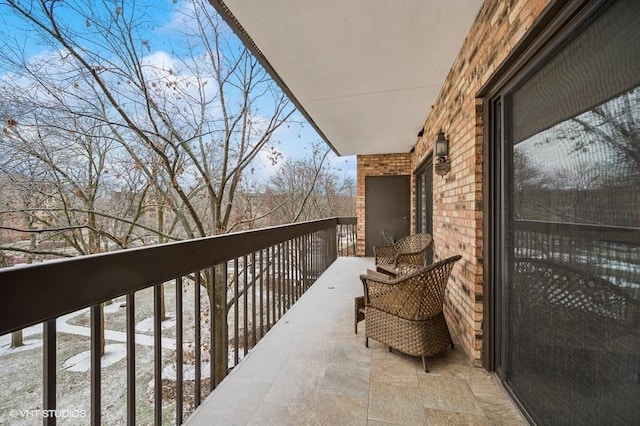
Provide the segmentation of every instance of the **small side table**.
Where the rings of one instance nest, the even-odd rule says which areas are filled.
[[[398,274],[398,269],[396,265],[390,264],[382,264],[380,265],[376,265],[376,271],[380,273],[384,274],[390,278],[396,278]]]
[[[365,319],[365,299],[363,295],[358,297],[354,298],[354,331],[357,335],[357,323]]]
[[[355,298],[354,299],[354,331],[357,335],[357,324],[361,321],[365,319],[365,296],[360,296]],[[377,277],[378,279],[385,280],[390,280],[394,278],[397,271],[393,265],[387,265],[390,269],[394,271],[394,275],[392,275],[388,272],[384,273],[377,269],[376,270],[368,269],[366,275]],[[381,266],[377,266],[377,268],[381,268]]]

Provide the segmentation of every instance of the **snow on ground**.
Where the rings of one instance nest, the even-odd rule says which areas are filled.
[[[91,351],[84,351],[68,359],[63,363],[62,368],[69,371],[80,372],[88,372],[91,368]],[[101,368],[104,369],[126,357],[126,345],[120,344],[110,344],[105,346],[105,353],[101,359]]]
[[[228,365],[230,368],[234,367],[235,363],[235,348],[234,348],[230,345],[229,344],[228,353]],[[244,351],[242,347],[239,347],[238,360],[238,364],[244,357]]]
[[[23,329],[23,336],[25,345],[18,348],[10,348],[11,342],[11,333],[0,336],[0,356],[10,353],[34,349],[42,346],[42,340],[41,335],[43,327],[41,323],[36,325]],[[90,328],[81,326],[72,325],[67,323],[71,319],[88,311],[88,309],[83,309],[58,318],[56,322],[56,331],[59,333],[65,333],[83,336],[90,337]],[[112,341],[126,343],[126,333],[112,330],[105,330],[105,339]],[[152,335],[136,334],[136,343],[140,345],[149,346],[154,346],[154,338]],[[171,350],[175,349],[175,339],[166,338],[162,338],[162,350]],[[167,329],[175,326],[175,314],[169,314],[167,319],[162,324],[162,329]],[[153,330],[153,316],[138,323],[138,325],[145,324],[141,329],[135,328],[139,331],[146,331],[146,324],[151,324],[151,333]],[[110,308],[111,312],[117,312],[119,307],[118,303],[106,306],[114,306],[117,308]],[[30,339],[29,336],[35,336]]]
[[[31,337],[23,340],[24,345],[16,348],[11,348],[11,343],[10,339],[3,339],[3,341],[0,345],[0,356],[11,353],[16,353],[37,348],[42,347],[43,342],[41,338]],[[10,333],[8,336],[10,337]]]
[[[58,387],[61,391],[59,406],[75,406],[76,402],[84,407],[84,399],[80,395],[88,389],[87,382],[91,364],[88,340],[90,336],[89,319],[89,309],[84,309],[59,317],[56,321],[57,353],[62,366],[58,373]],[[3,388],[0,394],[0,424],[4,423],[2,412],[4,408],[18,404],[37,404],[38,396],[32,396],[28,387],[41,383],[41,372],[36,367],[41,364],[42,338],[43,324],[37,324],[23,330],[23,338],[26,345],[15,349],[10,348],[11,334],[0,336],[0,368],[16,372],[28,365],[29,377],[15,382],[17,387],[13,390],[0,381]],[[101,368],[111,367],[114,373],[106,373],[101,383],[104,387],[103,402],[106,406],[118,407],[122,405],[122,381],[124,377],[127,337],[125,330],[126,299],[119,298],[104,306],[106,325],[104,332],[107,343],[106,353],[101,359]],[[136,311],[139,315],[135,330],[136,354],[135,358],[138,387],[143,390],[145,382],[153,392],[153,373],[152,368],[154,361],[153,298],[151,292],[142,292],[137,295]],[[162,362],[163,401],[166,401],[165,414],[171,416],[171,404],[176,378],[175,356],[176,342],[175,337],[169,337],[177,325],[175,313],[169,313],[167,320],[162,322]],[[186,393],[194,391],[195,370],[193,348],[194,342],[184,341],[185,356],[183,364],[183,375]],[[210,364],[208,358],[208,348],[203,335],[201,374],[204,389],[210,379]],[[153,399],[140,400],[140,419],[153,419]],[[193,318],[193,300],[185,301],[184,314],[186,318]],[[234,349],[230,342],[228,361],[230,369],[234,366]],[[119,408],[113,414],[114,418],[124,419],[127,411]],[[186,339],[191,338],[194,332],[192,322],[187,326]],[[244,357],[244,350],[240,347],[239,360]],[[239,321],[244,322],[244,316],[241,310]],[[260,299],[262,292],[255,295]]]
[[[103,307],[103,312],[106,314],[110,314],[119,312],[121,308],[125,308],[126,307],[126,303],[118,301],[113,301],[113,303],[109,304],[105,304]]]
[[[11,333],[0,336],[0,370],[11,372],[0,377],[0,424],[34,424],[11,421],[4,413],[5,409],[38,406],[40,398],[33,390],[38,389],[42,382],[42,323],[22,329],[25,346],[11,349]],[[61,366],[57,373],[58,401],[59,407],[78,407],[89,410],[85,396],[89,389],[90,357],[88,339],[90,335],[89,320],[89,309],[83,309],[60,317],[56,319],[57,355]],[[122,407],[126,365],[126,349],[127,335],[125,331],[126,323],[126,298],[119,298],[104,306],[106,324],[105,337],[107,342],[106,353],[100,360],[103,371],[103,405],[110,408],[111,424],[120,424],[126,417],[126,409]],[[136,312],[139,320],[151,316],[139,322],[135,333],[136,351],[136,379],[141,390],[153,374],[152,367],[154,362],[153,303],[152,292],[141,292],[136,295]],[[172,313],[168,319],[162,323],[163,335],[161,339],[163,367],[175,360],[176,338],[170,336],[176,325],[176,316]],[[137,414],[141,424],[151,424],[153,419],[153,403],[143,399],[138,403]],[[185,382],[193,384],[195,369],[193,365],[184,364]],[[167,404],[163,414],[167,420],[172,417],[171,396],[167,395],[163,397]],[[193,315],[193,301],[185,301],[184,315],[190,319]],[[202,364],[202,379],[208,382],[210,367],[208,360]],[[187,325],[185,338],[189,338],[194,331]],[[185,351],[194,343],[185,341]],[[185,353],[185,363],[194,361]],[[162,381],[175,382],[175,371],[172,380],[166,378]],[[170,368],[163,374],[171,376]],[[203,349],[203,358],[207,356],[207,350]],[[203,382],[203,388],[209,385]],[[185,392],[189,392],[188,383]]]
[[[164,379],[172,381],[176,381],[177,374],[175,364],[171,364],[166,366],[162,371],[162,379]],[[195,380],[195,365],[191,364],[183,364],[183,380],[187,381],[191,381]],[[201,379],[210,378],[210,367],[209,362],[205,362],[201,364]]]
[[[154,328],[154,317],[149,317],[137,323],[135,327],[136,331],[146,333],[153,332]],[[173,313],[167,313],[165,320],[161,322],[161,327],[163,330],[175,327],[176,323],[175,314]]]

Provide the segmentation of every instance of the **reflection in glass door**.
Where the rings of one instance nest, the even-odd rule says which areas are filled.
[[[640,424],[640,57],[638,50],[640,43],[640,2],[626,0],[615,4],[523,81],[501,96],[507,128],[501,143],[503,180],[501,187],[502,210],[498,222],[501,236],[502,284],[499,303],[502,337],[498,373],[535,422],[541,424]]]

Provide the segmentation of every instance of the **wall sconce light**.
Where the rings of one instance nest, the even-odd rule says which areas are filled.
[[[449,154],[449,141],[445,137],[444,133],[441,130],[437,135],[434,148],[434,156],[436,157],[436,161],[434,167],[436,174],[443,176],[449,172],[451,168],[451,164],[448,158]]]

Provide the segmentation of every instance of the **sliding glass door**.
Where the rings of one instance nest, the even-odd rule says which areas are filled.
[[[640,30],[640,1],[619,1],[586,22],[572,37],[559,44],[554,53],[539,59],[539,63],[493,101],[494,137],[500,159],[494,187],[499,194],[495,224],[499,238],[497,253],[496,330],[497,336],[496,368],[503,381],[535,421],[541,424],[640,424]]]

